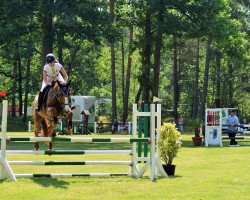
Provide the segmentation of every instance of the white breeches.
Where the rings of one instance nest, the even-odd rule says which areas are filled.
[[[59,75],[55,77],[54,78],[50,77],[47,76],[47,82],[48,80],[51,84],[53,82],[51,81],[56,81],[57,80],[62,83],[66,83],[65,82],[61,74],[59,72]],[[46,84],[43,80],[42,84],[42,88],[41,86],[40,92],[44,91],[42,90],[49,84]]]

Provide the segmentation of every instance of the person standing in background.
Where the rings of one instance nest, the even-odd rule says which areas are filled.
[[[178,128],[180,132],[183,132],[184,130],[184,126],[183,128],[184,123],[184,119],[181,115],[178,121]]]
[[[235,139],[236,132],[237,130],[237,126],[239,122],[239,120],[237,116],[235,114],[235,110],[231,110],[230,115],[227,117],[226,122],[227,126],[228,124],[228,136],[229,136],[231,140],[230,141],[230,145],[237,145],[238,142]]]

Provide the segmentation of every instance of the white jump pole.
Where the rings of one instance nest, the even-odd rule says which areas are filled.
[[[61,131],[63,131],[63,127],[62,118],[60,122]]]
[[[131,122],[128,122],[128,134],[131,134]]]
[[[9,164],[6,159],[6,146],[7,128],[7,112],[8,102],[7,100],[3,100],[3,104],[2,121],[2,133],[1,148],[0,165],[1,163],[0,172],[0,180],[6,179],[8,174],[10,180],[15,181],[16,181],[16,178],[13,173],[11,169]]]
[[[159,156],[159,150],[157,144],[158,138],[160,134],[161,118],[161,105],[157,105],[157,112],[155,109],[155,105],[151,104],[150,108],[150,112],[138,112],[136,103],[133,106],[133,120],[132,127],[133,129],[132,134],[132,138],[112,138],[107,142],[123,141],[125,139],[131,142],[133,142],[132,147],[132,161],[133,162],[129,161],[129,165],[131,165],[131,171],[130,175],[131,175],[137,178],[141,177],[144,173],[150,164],[150,179],[153,180],[155,179],[155,172],[157,168],[161,176],[168,177],[163,168]],[[138,162],[136,147],[136,139],[142,139],[137,137],[137,116],[146,116],[150,117],[150,135],[151,139],[150,156],[146,158],[146,163],[141,170],[139,169]],[[6,159],[6,146],[7,114],[7,101],[4,101],[3,105],[2,131],[3,129],[1,144],[1,150],[0,165],[1,163],[0,179],[4,179],[8,176],[12,181],[16,181],[16,177],[13,173]],[[82,141],[83,138],[80,139],[72,138],[69,141],[76,142]],[[29,141],[38,141],[38,137],[30,137]],[[93,138],[84,138],[84,141],[88,141],[91,142]],[[21,141],[21,137],[16,137],[17,141]],[[44,142],[45,138],[39,137],[40,140]],[[46,140],[53,140],[50,138],[46,138]],[[25,141],[28,141],[24,136]],[[13,136],[12,139],[16,139]],[[64,138],[67,140],[68,142],[68,138]],[[157,124],[156,121],[156,117],[157,119]],[[14,141],[16,140],[11,140]]]
[[[155,164],[157,169],[156,172],[157,176],[166,177],[164,178],[168,177],[167,173],[165,171],[162,166],[161,161],[160,155],[160,151],[158,143],[159,137],[160,139],[161,129],[161,104],[157,104],[157,110],[156,114],[157,118],[156,131],[156,142],[155,146],[156,144],[155,160]]]
[[[138,168],[137,161],[136,148],[136,144],[137,143],[133,142],[132,147],[132,159],[133,165],[131,167],[131,174],[133,177],[137,177],[139,169]],[[133,104],[133,120],[132,118],[133,122],[132,133],[132,137],[137,137],[137,104]]]
[[[28,124],[28,131],[30,134],[31,130],[31,121],[29,121]]]
[[[150,179],[152,182],[155,178],[155,141],[156,143],[155,138],[155,106],[156,105],[152,104],[150,106],[150,133],[151,139],[150,156]]]
[[[94,122],[94,132],[96,135],[97,131],[97,122]]]

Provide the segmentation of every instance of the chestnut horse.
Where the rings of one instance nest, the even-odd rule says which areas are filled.
[[[35,136],[38,137],[40,131],[41,130],[41,135],[41,136],[46,137],[52,137],[53,134],[58,123],[58,119],[61,118],[66,118],[67,120],[68,127],[67,128],[66,134],[70,135],[72,132],[72,119],[73,113],[69,105],[69,90],[70,82],[66,83],[65,85],[60,83],[61,82],[57,81],[52,83],[45,95],[44,100],[41,107],[39,111],[37,111],[34,109],[38,103],[38,97],[37,95],[33,103],[33,112],[34,126]],[[37,141],[35,144],[35,150],[39,150],[39,145]],[[49,142],[49,150],[52,150],[52,142]],[[42,131],[41,127],[42,125]]]

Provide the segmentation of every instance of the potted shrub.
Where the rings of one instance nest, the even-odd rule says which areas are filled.
[[[202,137],[200,137],[200,128],[202,124],[202,120],[200,118],[196,118],[191,121],[191,125],[193,129],[195,134],[193,138],[192,136],[193,144],[195,146],[201,146],[202,144]]]
[[[174,175],[176,165],[173,165],[173,160],[177,155],[178,152],[181,147],[181,143],[180,139],[181,139],[180,133],[177,129],[174,124],[168,123],[164,123],[162,127],[161,128],[161,133],[159,138],[158,139],[158,144],[160,152],[160,155],[161,159],[166,163],[162,165],[164,169],[168,175]]]

